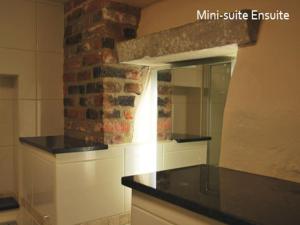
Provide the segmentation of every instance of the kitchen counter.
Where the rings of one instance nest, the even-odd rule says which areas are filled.
[[[19,205],[17,201],[12,197],[3,197],[5,198],[0,198],[0,212],[2,211],[9,210],[18,209],[19,207]]]
[[[268,225],[300,224],[300,184],[274,178],[247,173],[214,166],[204,165],[195,166],[158,172],[142,175],[130,176],[122,178],[122,184],[133,189],[136,192],[164,202],[169,203],[175,206],[226,224],[243,224],[247,225],[251,224]]]
[[[174,133],[171,135],[171,139],[174,140],[179,143],[192,142],[207,141],[211,140],[211,137],[207,136],[194,135],[186,134],[182,134]]]
[[[87,143],[83,140],[81,140],[62,135],[58,136],[51,136],[29,137],[22,137],[20,138],[20,142],[25,143],[43,150],[54,155],[62,153],[81,152],[99,150],[104,150],[108,149],[108,145],[102,144],[95,144]]]

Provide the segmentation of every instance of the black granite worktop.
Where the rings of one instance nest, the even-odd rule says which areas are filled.
[[[263,176],[217,167],[206,165],[199,166],[189,167],[158,172],[149,174],[126,177],[122,178],[122,184],[135,190],[168,202],[192,211],[228,224],[261,225],[300,225],[300,184],[274,178]]]
[[[179,143],[192,142],[207,141],[211,140],[211,137],[207,136],[193,135],[187,134],[183,134],[173,133],[171,136],[171,140],[174,140]]]
[[[10,210],[14,209],[18,209],[19,207],[19,205],[17,201],[12,197],[2,197],[4,198],[0,198],[0,211]]]
[[[87,143],[83,140],[81,140],[62,135],[58,136],[52,136],[30,137],[24,137],[20,138],[21,143],[25,143],[41,149],[49,153],[54,154],[77,152],[91,151],[98,150],[104,150],[108,149],[108,145],[104,144],[95,143],[95,144],[91,143]]]

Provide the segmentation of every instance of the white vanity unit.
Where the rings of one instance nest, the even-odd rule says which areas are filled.
[[[169,203],[149,196],[137,191],[133,191],[132,200],[132,212],[131,210],[132,221],[131,225],[193,225],[225,225],[225,223],[220,222],[216,220],[193,212]]]
[[[154,147],[148,144],[125,144],[108,146],[108,149],[96,150],[96,146],[75,147],[57,151],[53,146],[52,151],[24,141],[19,148],[21,157],[20,170],[21,175],[20,182],[20,188],[22,207],[22,220],[19,224],[28,225],[69,225],[84,224],[95,221],[109,221],[113,225],[129,224],[131,205],[131,189],[125,187],[121,185],[121,178],[125,176],[144,173],[154,171],[200,164],[206,162],[207,146],[207,141],[203,141],[186,143],[178,143],[175,141],[167,141],[159,143]],[[47,137],[42,137],[42,139],[47,139]]]

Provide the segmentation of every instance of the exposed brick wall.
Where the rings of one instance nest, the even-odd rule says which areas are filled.
[[[167,140],[171,138],[172,126],[172,90],[171,79],[172,79],[170,70],[165,70],[163,71],[159,71],[158,74],[158,113],[157,136],[158,140]]]
[[[120,68],[114,67],[113,70],[116,71],[113,76],[108,76],[103,78],[103,86],[104,90],[103,101],[103,120],[104,142],[107,143],[126,143],[131,142],[132,138],[133,130],[133,122],[135,113],[137,98],[139,98],[144,88],[144,74],[148,71],[146,67],[145,69],[139,68]]]
[[[81,138],[91,142],[120,143],[130,142],[132,138],[134,113],[136,100],[143,90],[143,74],[147,72],[147,68],[133,67],[118,64],[115,48],[115,43],[118,41],[127,40],[136,36],[136,31],[140,17],[140,9],[107,0],[71,0],[65,4],[65,42],[64,85],[65,127],[65,135]]]

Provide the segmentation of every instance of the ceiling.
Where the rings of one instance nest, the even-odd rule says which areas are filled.
[[[142,8],[149,6],[149,5],[159,1],[162,1],[160,0],[112,0],[115,1],[123,3],[134,6]],[[51,1],[58,2],[63,2],[61,3],[66,2],[70,0],[53,0]]]

